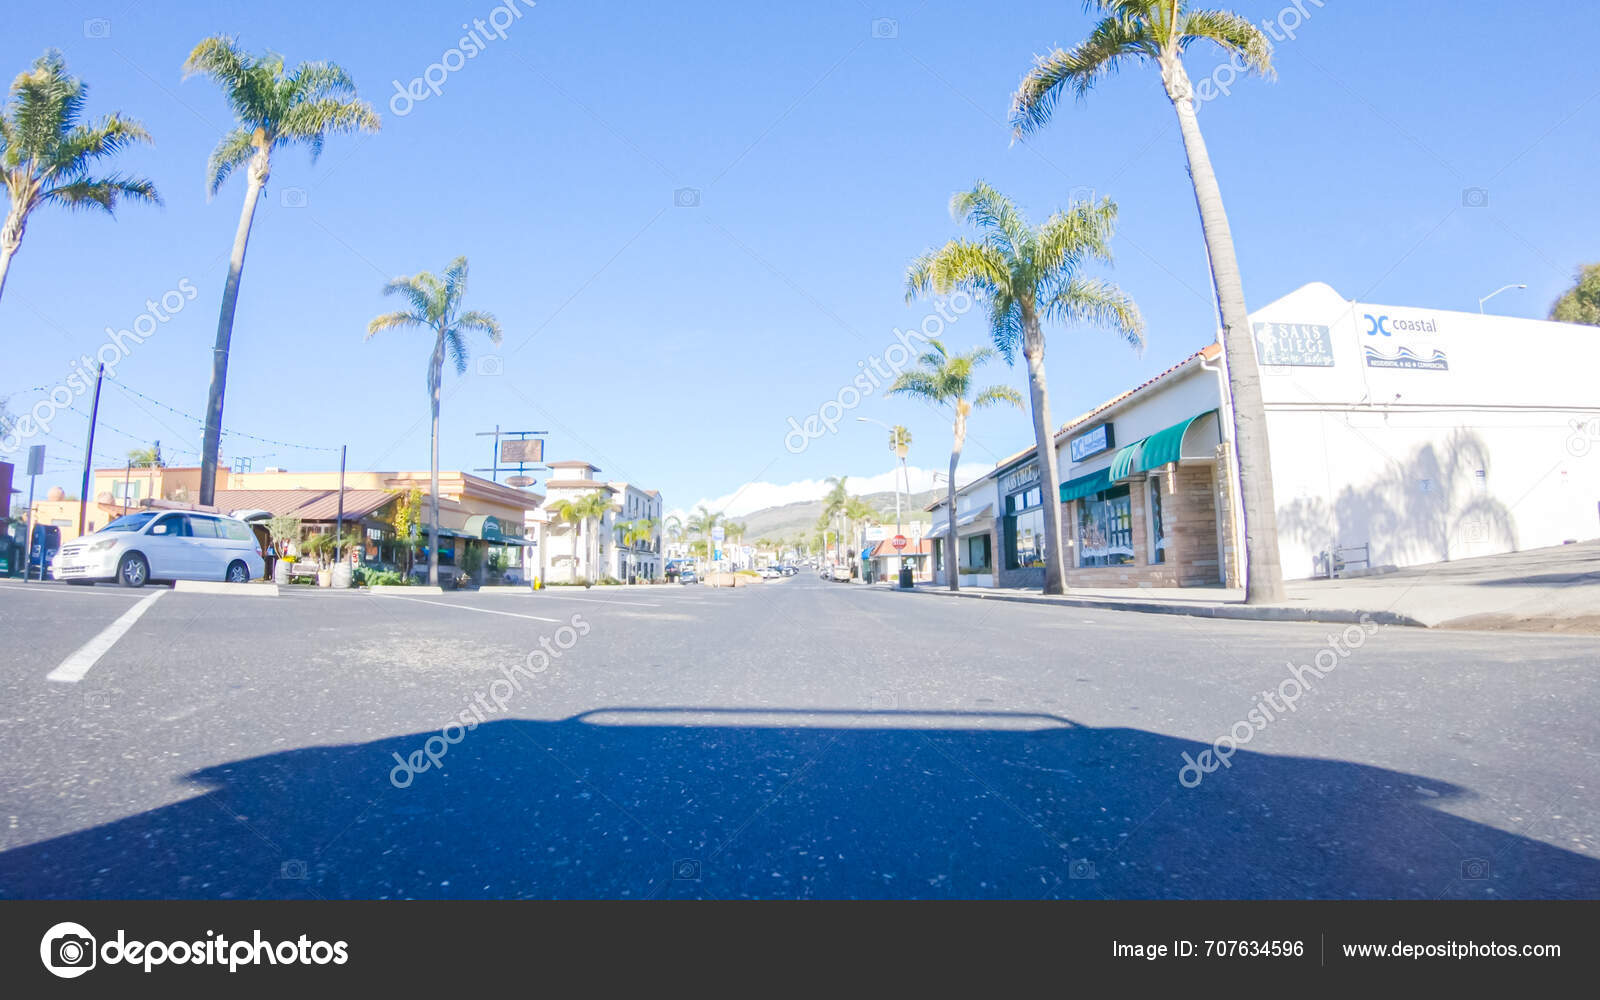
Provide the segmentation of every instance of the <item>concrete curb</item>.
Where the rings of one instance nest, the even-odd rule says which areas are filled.
[[[381,596],[387,594],[403,595],[408,594],[442,595],[447,592],[441,587],[421,585],[379,585],[368,588],[369,593]],[[356,592],[353,587],[351,592]]]
[[[1345,609],[1324,609],[1272,606],[1224,605],[1189,605],[1109,599],[1058,597],[1041,595],[999,594],[965,591],[952,594],[947,590],[923,590],[919,588],[911,592],[961,599],[989,600],[1090,609],[1098,609],[1219,619],[1279,622],[1308,622],[1334,624],[1361,624],[1364,617],[1375,624],[1427,628],[1425,623],[1410,616],[1388,611],[1368,611]],[[905,593],[894,588],[883,588],[884,593]]]
[[[218,595],[252,597],[279,597],[279,587],[276,583],[256,584],[236,584],[221,582],[185,580],[179,580],[174,583],[174,591]]]

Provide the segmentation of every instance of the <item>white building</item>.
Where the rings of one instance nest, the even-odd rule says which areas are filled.
[[[662,529],[663,521],[662,499],[658,491],[646,490],[625,482],[609,482],[615,493],[616,512],[613,517],[610,555],[606,571],[613,577],[627,582],[655,580],[663,577]],[[628,540],[627,525],[650,522],[650,538]]]
[[[542,507],[527,514],[527,534],[537,540],[542,578],[547,582],[599,581],[606,578],[628,582],[662,579],[661,532],[662,501],[659,492],[641,489],[629,483],[600,481],[594,476],[602,470],[585,460],[551,462],[552,476],[545,482],[546,497]],[[568,523],[559,514],[564,502],[575,503],[598,492],[605,495],[611,504],[599,521]],[[654,522],[651,538],[625,541],[626,524],[645,520]]]
[[[1323,575],[1333,566],[1408,566],[1600,538],[1600,331],[1573,324],[1347,301],[1325,284],[1313,283],[1253,312],[1251,318],[1261,368],[1283,572],[1290,580]],[[1039,497],[1053,494],[1062,505],[1069,585],[1090,587],[1240,585],[1241,517],[1233,493],[1232,419],[1219,347],[1215,343],[1064,425],[1055,438],[1062,481],[1055,490],[1041,490],[1033,448],[1012,457],[958,495],[957,532],[962,548],[963,585],[1039,586]],[[935,509],[935,535],[948,518]]]

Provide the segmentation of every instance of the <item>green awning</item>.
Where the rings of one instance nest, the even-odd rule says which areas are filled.
[[[1106,469],[1061,483],[1060,492],[1060,502],[1073,501],[1109,488],[1113,481],[1110,470]]]
[[[1179,460],[1184,437],[1191,424],[1217,411],[1211,410],[1191,417],[1184,421],[1151,435],[1142,442],[1142,453],[1137,464],[1129,472],[1152,470]]]
[[[1114,457],[1109,470],[1110,477],[1113,482],[1120,481],[1131,475],[1135,471],[1137,463],[1144,448],[1145,440],[1141,440],[1130,445],[1125,446],[1118,451]]]

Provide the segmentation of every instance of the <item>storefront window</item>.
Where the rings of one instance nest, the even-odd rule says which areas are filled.
[[[1149,478],[1151,527],[1153,538],[1153,552],[1150,560],[1152,564],[1160,564],[1165,562],[1163,513],[1162,504],[1162,478],[1154,475]]]
[[[1007,498],[1004,537],[1006,541],[1006,569],[1043,567],[1045,560],[1044,533],[1044,515],[1041,488],[1036,487],[1014,494]]]
[[[987,533],[964,538],[962,549],[964,557],[963,564],[960,568],[961,572],[980,573],[988,573],[991,569],[991,549],[990,536]]]
[[[1130,490],[1124,485],[1085,498],[1079,502],[1079,530],[1080,566],[1087,567],[1125,565],[1134,562],[1133,539]]]

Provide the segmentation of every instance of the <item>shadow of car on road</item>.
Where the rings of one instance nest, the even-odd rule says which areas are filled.
[[[197,787],[194,798],[0,854],[0,896],[8,898],[903,897],[1116,898],[1592,898],[1600,895],[1600,861],[1452,815],[1441,808],[1472,793],[1435,780],[1348,762],[1241,752],[1191,790],[1179,784],[1179,769],[1208,746],[1138,729],[1084,727],[1055,716],[991,713],[617,707],[556,721],[500,720],[448,735],[426,732],[352,745],[306,747],[207,768],[187,776]]]

